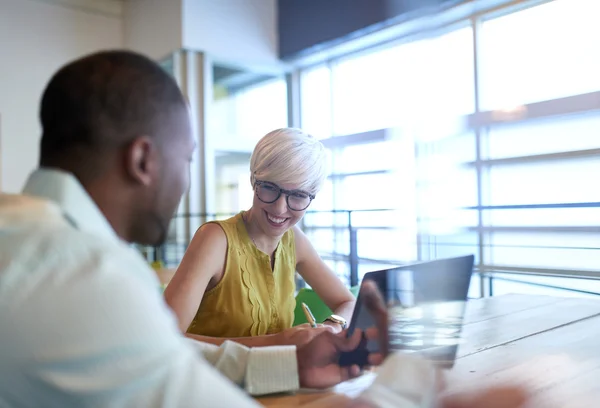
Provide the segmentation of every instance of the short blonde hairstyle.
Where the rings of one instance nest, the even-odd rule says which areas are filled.
[[[315,196],[321,188],[327,176],[327,153],[325,147],[319,140],[299,129],[293,128],[282,128],[270,132],[259,141],[254,150],[250,161],[251,179],[252,186],[258,180],[268,181],[278,184],[291,184],[296,185],[298,189],[303,190]]]

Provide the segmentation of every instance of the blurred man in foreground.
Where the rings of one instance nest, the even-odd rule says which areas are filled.
[[[0,406],[68,406],[175,407],[192,405],[242,407],[257,404],[232,381],[253,395],[296,390],[302,387],[324,388],[361,374],[357,366],[342,368],[337,365],[339,352],[355,349],[360,341],[360,333],[350,338],[321,329],[311,329],[306,343],[298,348],[291,346],[250,349],[230,341],[219,347],[184,339],[163,299],[156,276],[131,243],[158,245],[165,240],[171,218],[189,184],[190,164],[195,148],[186,101],[174,80],[153,61],[131,52],[113,51],[90,55],[66,65],[52,77],[43,95],[40,112],[42,130],[40,168],[31,175],[21,195],[0,195],[0,374]],[[370,364],[379,364],[383,356],[371,355]]]

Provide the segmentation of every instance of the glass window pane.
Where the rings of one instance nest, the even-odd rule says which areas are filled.
[[[411,166],[413,153],[407,145],[398,141],[385,141],[373,143],[354,145],[345,147],[336,152],[333,169],[333,173],[353,173],[382,170],[389,170],[407,166],[407,159],[410,160],[408,166]]]
[[[335,135],[352,134],[370,130],[394,127],[411,122],[422,120],[430,120],[430,115],[435,112],[450,116],[471,113],[474,109],[472,34],[471,28],[467,27],[441,36],[408,43],[342,60],[333,67],[333,126]]]
[[[466,166],[464,162],[473,162],[476,157],[475,137],[473,132],[465,132],[429,142],[419,142],[418,146],[417,169],[417,190],[419,218],[419,230],[421,234],[432,235],[432,241],[424,247],[430,247],[439,248],[441,254],[448,255],[462,253],[460,247],[450,245],[445,247],[441,244],[447,240],[464,233],[465,228],[478,225],[478,215],[476,211],[464,209],[477,205],[477,169],[472,166]]]
[[[214,100],[211,107],[210,120],[210,134],[212,147],[217,150],[232,151],[252,151],[259,139],[270,131],[287,126],[287,86],[284,78],[274,78],[251,85],[240,89],[236,88],[230,89],[218,83],[215,84]]]
[[[207,138],[209,142],[206,147],[209,153],[214,155],[214,179],[215,190],[207,192],[214,201],[216,212],[224,214],[234,213],[251,206],[253,194],[249,176],[249,166],[250,156],[258,140],[270,131],[287,126],[287,85],[284,77],[267,75],[261,73],[241,70],[227,66],[215,65],[213,69],[213,101],[209,106]]]
[[[473,132],[465,132],[453,136],[441,138],[432,143],[431,144],[431,150],[427,154],[426,158],[429,162],[434,163],[442,160],[446,163],[451,164],[456,167],[461,165],[466,162],[471,162],[476,160],[476,155],[475,136]]]
[[[524,267],[572,270],[597,270],[600,263],[600,238],[597,234],[585,233],[519,232],[494,232],[490,234],[491,252],[490,260],[486,263],[499,266],[512,266],[516,265]]]
[[[324,183],[320,191],[316,195],[314,200],[312,201],[308,211],[329,211],[333,209],[333,188],[332,181],[328,179]]]
[[[221,154],[217,156],[215,161],[216,173],[216,192],[215,197],[216,211],[221,214],[234,214],[244,209],[248,209],[251,207],[254,194],[250,181],[249,162],[249,153],[244,155],[238,153],[234,154]]]
[[[433,235],[427,238],[435,244],[435,249],[433,253],[429,254],[428,258],[434,259],[454,257],[468,255],[475,255],[475,265],[479,262],[478,236],[477,232],[464,230],[454,234]]]
[[[302,129],[320,139],[331,137],[332,128],[331,97],[331,84],[330,86],[331,73],[329,67],[325,65],[302,72],[301,77],[301,117]]]
[[[541,247],[581,248],[600,249],[600,234],[594,233],[569,233],[565,232],[560,234],[539,232],[521,232],[517,233],[511,232],[493,232],[489,237],[494,245],[503,246],[519,246],[530,247],[534,246]]]
[[[494,295],[500,295],[513,293],[533,295],[540,295],[564,297],[581,297],[599,299],[598,295],[589,294],[566,290],[528,284],[525,282],[530,282],[559,287],[572,288],[592,292],[600,293],[600,281],[581,279],[552,277],[534,276],[507,274],[499,274],[497,279],[493,279],[493,289]],[[515,281],[506,281],[501,278],[507,278]]]
[[[393,209],[395,210],[371,211],[353,211],[351,219],[352,221],[352,226],[360,228],[361,227],[382,227],[397,226],[405,231],[410,230],[414,231],[414,235],[416,236],[415,224],[413,214],[412,212],[402,209]],[[410,206],[406,208],[411,208]]]
[[[321,257],[325,264],[332,270],[345,286],[349,287],[350,285],[349,276],[350,272],[349,264],[345,261],[341,261],[332,259],[326,255]],[[311,288],[309,284],[304,281],[304,287]],[[300,277],[298,273],[296,277]]]
[[[375,262],[363,261],[358,264],[358,274],[359,280],[363,280],[362,279],[366,273],[396,267],[399,265],[397,263]]]
[[[313,246],[318,249],[318,253],[339,254],[347,255],[349,251],[349,235],[347,230],[330,228],[315,228],[307,227],[305,230]]]
[[[341,181],[340,189],[336,199],[339,198],[340,208],[352,210],[383,209],[394,209],[399,207],[405,198],[404,192],[397,186],[399,182],[399,175],[391,173],[386,174],[362,175],[346,177]],[[412,195],[407,198],[412,200]]]
[[[418,181],[418,192],[419,206],[422,211],[427,214],[427,218],[442,218],[443,214],[456,214],[456,210],[462,210],[464,207],[477,206],[477,174],[475,169],[471,168],[460,168],[452,163],[447,163],[440,158],[440,160],[430,162],[431,166],[426,169],[423,169]]]
[[[357,231],[358,251],[359,257],[364,258],[381,260],[385,260],[391,263],[395,261],[399,264],[411,262],[415,260],[416,256],[416,235],[407,235],[405,231],[393,229],[376,229],[362,228]]]
[[[347,211],[339,210],[335,211],[331,210],[316,211],[312,210],[305,213],[303,220],[304,224],[308,226],[316,226],[327,227],[331,226],[342,227],[347,227],[349,224],[349,216]]]
[[[555,0],[544,4],[487,21],[482,24],[480,55],[481,100],[483,109],[487,110],[512,107],[522,104],[568,96],[600,90],[600,48],[597,43],[600,33],[600,25],[597,18],[600,14],[600,2],[593,0]]]
[[[333,114],[334,121],[333,126],[335,135],[341,135],[352,134],[370,130],[392,127],[398,124],[399,120],[395,120],[397,116],[408,114],[404,108],[401,95],[398,91],[399,81],[397,71],[403,65],[404,54],[415,47],[408,46],[395,47],[343,60],[337,63],[333,68],[333,95],[334,99]],[[406,86],[403,92],[410,92]]]
[[[423,111],[449,117],[453,117],[472,113],[475,109],[474,90],[474,69],[473,32],[470,26],[443,35],[435,38],[430,39],[429,63],[426,72],[427,76],[421,73],[423,90],[430,97],[423,100]],[[432,118],[428,116],[424,119],[429,122]]]
[[[433,38],[427,38],[345,58],[302,73],[302,126],[319,137],[329,137],[379,129],[397,129],[411,140],[399,146],[389,141],[339,148],[333,152],[333,174],[326,189],[328,197],[312,209],[344,208],[352,210],[395,209],[389,212],[357,211],[352,214],[353,225],[358,228],[358,251],[362,258],[358,273],[385,268],[378,260],[407,260],[416,255],[417,231],[423,239],[420,254],[425,260],[473,253],[479,257],[481,244],[483,259],[476,259],[488,265],[576,270],[596,270],[600,262],[600,239],[592,233],[488,231],[478,235],[479,212],[465,207],[476,206],[480,194],[484,205],[546,204],[572,202],[600,202],[600,189],[589,183],[600,171],[600,159],[589,157],[530,160],[526,156],[600,148],[600,115],[596,112],[499,125],[484,130],[481,139],[481,160],[523,157],[520,161],[477,165],[475,132],[465,130],[460,116],[474,112],[473,32],[468,27]],[[600,2],[593,0],[557,0],[482,22],[478,57],[482,109],[497,109],[600,90],[600,49],[596,45],[600,27],[596,21],[600,11]],[[597,225],[600,221],[600,208],[554,208],[550,209],[482,210],[482,226],[501,227],[560,227]],[[349,250],[348,232],[332,231],[318,238],[324,248]],[[346,215],[320,214],[313,219],[325,227],[347,222]],[[513,287],[528,293],[545,290],[518,283]],[[494,289],[495,295],[511,288],[509,284],[498,281]],[[479,170],[482,192],[477,192]],[[556,284],[567,285],[567,281],[555,280]],[[416,158],[413,140],[418,141]],[[373,174],[352,175],[361,171]]]
[[[549,203],[580,202],[600,202],[600,189],[590,183],[590,177],[600,176],[600,160],[596,157],[592,158],[554,160],[545,162],[526,163],[520,164],[491,166],[485,185],[487,189],[483,196],[488,198],[486,204],[493,205],[540,204]]]
[[[600,225],[600,208],[538,208],[536,209],[512,209],[490,210],[483,212],[484,225],[505,227],[510,226],[522,226],[526,227],[535,226],[564,227],[571,226],[571,227]]]
[[[505,266],[517,265],[520,267],[529,267],[540,268],[574,270],[596,269],[598,264],[600,264],[600,251],[596,250],[564,248],[512,247],[506,247],[494,245],[493,249],[492,258],[493,265],[498,266],[507,265]]]
[[[349,280],[350,272],[350,268],[348,263],[344,261],[338,261],[330,260],[326,259],[325,262],[334,272],[342,282],[345,286],[350,287],[350,278]]]
[[[487,147],[481,156],[485,159],[492,159],[543,154],[599,148],[600,144],[600,114],[596,112],[576,115],[564,116],[557,118],[550,118],[521,123],[509,124],[502,126],[495,126],[489,129],[487,136]]]

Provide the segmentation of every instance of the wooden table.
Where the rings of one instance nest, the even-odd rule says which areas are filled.
[[[463,342],[459,349],[455,366],[447,372],[449,391],[454,392],[487,386],[527,382],[541,401],[556,403],[560,396],[569,394],[570,402],[577,398],[592,393],[600,396],[600,300],[579,298],[562,298],[546,296],[514,295],[506,295],[468,301],[463,332]],[[268,407],[311,407],[340,406],[359,393],[370,384],[373,378],[371,374],[341,384],[330,390],[317,392],[303,390],[293,395],[282,395],[259,398],[259,402]],[[583,402],[580,406],[590,406]]]

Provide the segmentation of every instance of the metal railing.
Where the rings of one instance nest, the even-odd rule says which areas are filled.
[[[324,260],[345,264],[346,274],[336,271],[340,277],[351,286],[357,285],[361,280],[360,264],[366,264],[373,266],[381,265],[379,269],[406,264],[418,259],[400,259],[391,252],[387,258],[359,257],[361,251],[359,233],[364,230],[382,229],[393,230],[399,227],[360,223],[353,222],[354,215],[370,213],[398,211],[389,209],[378,209],[376,210],[353,210],[313,211],[307,212],[300,227],[311,239],[311,232],[319,230],[330,230],[337,240],[343,239],[347,241],[337,246],[348,248],[344,251],[327,251],[315,244],[317,251]],[[509,282],[522,285],[529,285],[541,288],[547,288],[589,295],[600,295],[600,291],[589,290],[567,287],[523,279],[514,278],[515,274],[532,275],[528,268],[513,267],[509,270],[505,267],[496,269],[487,265],[476,265],[474,272],[481,280],[486,282],[487,293],[480,292],[480,296],[494,296],[494,282]],[[138,247],[149,262],[158,262],[167,267],[176,267],[180,262],[192,238],[178,238],[178,234],[173,232],[163,245],[156,247]],[[190,222],[196,225],[201,225],[212,220],[225,219],[236,214],[231,213],[194,213],[192,214],[176,214],[174,220],[186,223]],[[534,275],[546,277],[557,276],[556,274],[537,271]],[[440,241],[439,245],[462,247],[457,243],[444,243]],[[416,253],[420,241],[419,237],[415,236],[414,244]],[[320,217],[321,222],[307,222],[313,217]],[[325,218],[330,223],[322,223]],[[593,275],[587,279],[596,279]],[[304,284],[300,280],[299,287]]]
[[[358,237],[359,230],[382,228],[377,226],[354,226],[352,220],[354,212],[369,212],[396,211],[387,209],[379,210],[361,210],[353,211],[349,210],[317,211],[307,212],[306,216],[318,214],[328,214],[333,215],[337,222],[340,218],[339,214],[344,215],[345,223],[334,222],[333,225],[309,225],[305,222],[299,225],[302,230],[310,236],[310,231],[321,229],[338,230],[342,229],[347,231],[348,238],[347,245],[349,250],[345,253],[336,251],[330,252],[317,250],[323,259],[346,262],[349,268],[349,276],[345,277],[351,286],[359,284],[359,263],[364,262],[386,265],[392,263],[400,265],[404,263],[397,260],[365,258],[359,258]],[[159,262],[167,267],[176,267],[180,262],[192,238],[178,239],[177,234],[172,232],[170,236],[163,245],[155,247],[138,247],[142,253],[149,262]],[[186,222],[193,220],[194,224],[201,225],[210,221],[228,218],[236,214],[230,213],[191,213],[189,214],[178,214],[174,215],[174,221],[178,220]]]

